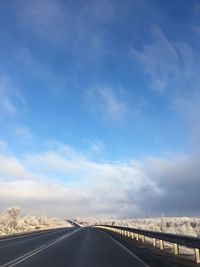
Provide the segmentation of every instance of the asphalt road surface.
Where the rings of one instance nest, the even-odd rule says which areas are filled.
[[[0,267],[26,267],[24,266],[33,267],[43,267],[48,266],[63,267],[61,266],[70,267],[145,267],[149,266],[146,264],[125,247],[106,233],[98,229],[90,228],[65,228],[44,232],[4,239],[0,239]]]

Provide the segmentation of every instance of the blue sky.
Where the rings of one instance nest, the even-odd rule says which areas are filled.
[[[199,163],[200,105],[199,74],[200,8],[199,1],[176,0],[164,1],[159,0],[89,1],[36,0],[32,1],[2,1],[0,11],[0,182],[2,210],[8,205],[17,204],[34,213],[46,213],[50,215],[67,216],[119,216],[123,217],[144,216],[149,212],[149,216],[159,216],[163,211],[170,215],[177,215],[182,211],[184,215],[198,215],[198,197],[194,190],[200,184],[197,172]],[[189,190],[195,193],[189,204],[184,202],[184,198]],[[36,208],[38,201],[42,202],[40,210]],[[148,196],[149,201],[148,206],[144,198]],[[141,192],[145,196],[139,200]]]

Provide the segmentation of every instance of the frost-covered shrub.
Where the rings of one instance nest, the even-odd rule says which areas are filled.
[[[70,224],[63,220],[58,218],[49,218],[45,216],[40,216],[38,217],[29,215],[25,216],[20,216],[20,207],[16,206],[12,207],[9,207],[4,213],[0,214],[0,235],[9,234],[14,233],[31,231],[41,229],[48,229],[58,227],[67,227],[71,226]]]
[[[146,230],[150,230],[159,232],[163,232],[184,235],[196,236],[200,237],[200,218],[177,217],[176,217],[164,217],[160,218],[155,218],[133,219],[126,219],[122,220],[118,219],[105,219],[77,218],[77,222],[85,226],[101,224],[111,225],[115,225],[134,228],[142,229]]]
[[[18,215],[19,217],[20,211],[20,207],[18,206],[12,206],[14,207],[9,207],[7,210],[8,220],[8,224],[11,229],[15,229],[17,225]]]

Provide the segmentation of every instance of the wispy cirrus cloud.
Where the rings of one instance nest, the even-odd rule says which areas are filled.
[[[28,1],[20,0],[16,9],[16,14],[19,24],[23,30],[30,30],[34,33],[38,35],[43,39],[49,38],[52,39],[57,39],[60,34],[61,37],[61,30],[63,30],[63,26],[62,23],[65,15],[62,2],[60,1],[45,0],[41,2],[37,0],[33,2],[32,1]]]
[[[74,76],[70,74],[71,75],[63,75],[59,73],[54,72],[52,68],[48,66],[32,53],[32,51],[27,47],[22,46],[17,48],[16,57],[19,62],[19,64],[23,64],[24,65],[27,72],[27,77],[33,78],[37,82],[38,86],[38,88],[41,88],[45,90],[49,93],[55,95],[53,96],[58,96],[63,93],[63,92],[66,87],[65,82],[71,83],[75,83],[74,78]]]
[[[13,131],[15,136],[16,136],[19,142],[21,143],[28,144],[26,143],[31,143],[33,142],[35,138],[32,132],[28,127],[19,125],[15,127]]]
[[[149,85],[152,90],[163,91],[170,86],[179,75],[180,66],[179,55],[176,48],[172,44],[166,37],[159,27],[156,25],[154,25],[151,32],[154,40],[150,43],[143,45],[142,51],[137,50],[132,47],[131,52],[132,57],[138,60],[143,66],[145,71],[148,75],[150,79],[150,83]]]
[[[138,97],[137,94],[130,95],[124,88],[113,87],[104,85],[99,86],[94,86],[93,88],[86,91],[86,97],[87,105],[92,113],[92,114],[97,115],[100,119],[104,121],[108,121],[120,124],[124,122],[128,119],[136,119],[148,106],[146,100],[142,97]]]
[[[118,122],[122,121],[126,116],[127,115],[129,110],[128,105],[125,100],[124,101],[120,95],[118,90],[114,90],[109,87],[103,86],[99,86],[95,88],[87,91],[87,95],[90,105],[94,111],[98,113],[103,119],[109,119]]]
[[[21,0],[15,9],[15,13],[17,21],[23,33],[31,32],[42,41],[49,40],[52,44],[57,46],[66,47],[71,50],[79,51],[83,55],[87,54],[87,56],[96,58],[100,54],[105,52],[107,34],[109,30],[107,25],[115,19],[115,6],[113,1],[85,1],[83,6],[82,1],[77,1],[76,4],[68,2],[47,0],[43,1],[36,0],[35,2]],[[84,51],[80,50],[84,47]]]
[[[27,106],[24,98],[22,94],[19,89],[15,87],[11,80],[7,75],[1,74],[0,75],[0,113],[5,114],[3,115],[15,116],[19,111],[20,110],[27,108]]]
[[[5,151],[7,148],[7,143],[5,141],[0,139],[0,151]]]
[[[151,42],[143,44],[142,50],[131,49],[131,55],[134,59],[138,60],[149,78],[148,85],[153,92],[154,93],[161,93],[163,97],[167,100],[169,107],[179,113],[186,124],[191,135],[191,139],[193,139],[199,143],[198,137],[200,130],[198,122],[200,101],[199,90],[200,77],[199,64],[200,54],[192,48],[186,41],[170,40],[158,26],[154,25],[151,32],[153,38]]]
[[[9,115],[15,115],[16,113],[16,108],[12,100],[12,96],[9,94],[12,94],[12,91],[10,82],[8,78],[4,76],[1,75],[0,78],[0,105],[1,111]]]
[[[191,24],[192,24],[192,29],[195,33],[200,34],[200,21],[199,17],[200,11],[200,5],[198,4],[197,3],[194,7],[193,20]]]
[[[105,145],[103,141],[104,140],[98,139],[94,139],[96,140],[86,140],[85,143],[89,145],[89,150],[88,154],[92,156],[93,157],[100,155],[103,153],[104,153],[105,149]]]
[[[189,84],[191,90],[193,91],[198,76],[197,67],[199,55],[195,53],[187,42],[180,41],[176,40],[176,41],[169,40],[162,30],[156,25],[154,25],[151,30],[151,34],[153,39],[148,43],[144,43],[141,51],[134,48],[131,49],[131,55],[134,59],[138,60],[149,78],[149,86],[152,90],[157,91],[173,94],[181,94],[188,89],[185,87]]]

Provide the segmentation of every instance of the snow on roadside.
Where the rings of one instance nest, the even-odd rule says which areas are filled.
[[[149,230],[161,232],[177,234],[182,235],[186,235],[191,236],[200,237],[200,218],[196,217],[197,218],[187,217],[162,217],[160,218],[154,218],[132,219],[106,219],[84,218],[76,218],[76,221],[84,226],[89,226],[93,225],[102,224],[128,227],[141,229],[145,230]]]
[[[39,216],[39,217],[28,215],[24,216],[20,216],[20,208],[16,206],[7,209],[7,211],[0,214],[0,235],[4,235],[11,234],[19,233],[28,232],[36,230],[42,230],[55,228],[64,227],[69,227],[72,225],[62,219],[56,218],[49,218],[46,216]]]

